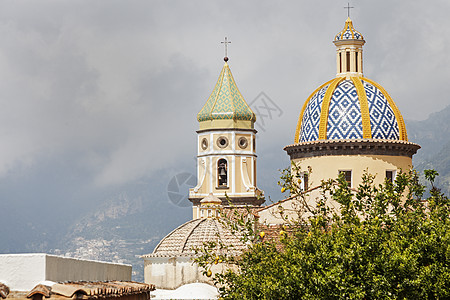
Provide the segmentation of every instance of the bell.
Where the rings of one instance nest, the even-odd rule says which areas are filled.
[[[221,168],[220,172],[219,173],[220,176],[226,176],[226,173],[224,168]]]

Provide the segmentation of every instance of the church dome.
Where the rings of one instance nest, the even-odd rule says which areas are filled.
[[[344,77],[338,77],[324,84],[311,94],[305,103],[300,114],[296,132],[296,142],[307,142],[319,140],[358,139],[368,139],[407,140],[406,130],[404,122],[400,112],[391,98],[384,88],[375,82],[366,78],[354,76],[348,79]]]
[[[221,243],[229,247],[235,251],[240,251],[245,249],[246,247],[237,236],[232,234],[230,230],[225,227],[217,218],[201,218],[199,219],[191,220],[178,227],[161,240],[152,253],[144,256],[145,257],[164,257],[187,256],[194,256],[196,248],[202,248],[204,242],[212,242]]]
[[[295,134],[295,143],[331,140],[349,140],[360,139],[393,140],[407,141],[406,128],[401,113],[388,93],[381,85],[363,76],[363,70],[362,48],[365,42],[361,33],[354,29],[352,21],[348,18],[342,31],[336,35],[334,43],[337,48],[336,54],[337,70],[336,78],[329,81],[320,86],[309,96],[303,105],[298,121]]]
[[[343,30],[341,31],[335,36],[334,41],[349,40],[364,40],[364,39],[361,33],[356,30],[353,26],[352,20],[349,18],[347,18],[345,25]]]

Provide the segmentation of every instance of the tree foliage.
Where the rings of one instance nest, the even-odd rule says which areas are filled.
[[[344,177],[322,182],[320,197],[314,201],[314,205],[308,206],[303,193],[295,183],[296,176],[286,169],[282,177],[286,180],[280,184],[300,201],[298,221],[281,228],[277,239],[264,239],[258,230],[254,219],[237,215],[225,221],[233,231],[240,234],[249,244],[248,250],[238,257],[220,254],[220,262],[230,267],[225,271],[214,275],[214,280],[223,299],[450,299],[450,223],[449,218],[450,200],[433,185],[438,173],[428,169],[424,173],[431,186],[428,199],[423,199],[427,188],[419,183],[417,174],[413,172],[398,174],[394,183],[386,182],[381,185],[374,185],[374,176],[367,173],[363,175],[362,184],[355,190],[350,189]],[[207,273],[214,264],[218,264],[218,256],[213,247],[204,247],[203,254],[197,261]],[[338,202],[339,209],[334,210],[328,205],[329,201]],[[307,218],[301,217],[308,210]]]

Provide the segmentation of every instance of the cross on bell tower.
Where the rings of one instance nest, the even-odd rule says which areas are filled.
[[[228,44],[232,43],[230,42],[232,41],[228,41],[227,37],[225,37],[225,40],[220,43],[224,44],[225,48],[225,54],[224,61],[226,62],[228,61],[228,57],[227,52]]]

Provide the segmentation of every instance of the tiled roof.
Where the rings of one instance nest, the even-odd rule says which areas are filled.
[[[237,235],[233,235],[231,231],[224,226],[217,218],[202,218],[189,221],[174,230],[161,240],[152,253],[143,256],[143,258],[148,257],[188,256],[192,256],[195,255],[195,248],[201,248],[204,242],[221,242],[227,246],[232,247],[231,251],[242,251],[247,247],[242,243]]]
[[[346,21],[345,25],[343,30],[338,33],[335,37],[334,41],[347,40],[362,40],[364,39],[361,33],[356,30],[353,26],[352,21],[349,17]]]
[[[4,299],[7,297],[10,291],[8,286],[2,283],[0,283],[0,297]]]
[[[215,87],[206,103],[197,116],[199,122],[211,120],[221,120],[228,119],[237,120],[254,121],[256,120],[256,116],[248,105],[239,91],[233,77],[230,69],[227,63],[225,63]]]
[[[30,299],[40,295],[43,299],[48,298],[62,299],[66,298],[87,299],[119,298],[123,297],[127,297],[127,299],[150,299],[150,291],[155,291],[155,286],[151,284],[127,281],[109,281],[99,282],[77,281],[75,282],[68,282],[56,283],[52,285],[40,284],[36,286],[29,292],[14,292],[7,294],[1,298]]]
[[[299,117],[295,135],[295,142],[308,142],[320,140],[337,140],[350,139],[407,140],[407,134],[405,125],[402,115],[387,91],[379,84],[365,77],[352,76],[348,79],[340,76],[326,83],[313,92],[304,104]]]

